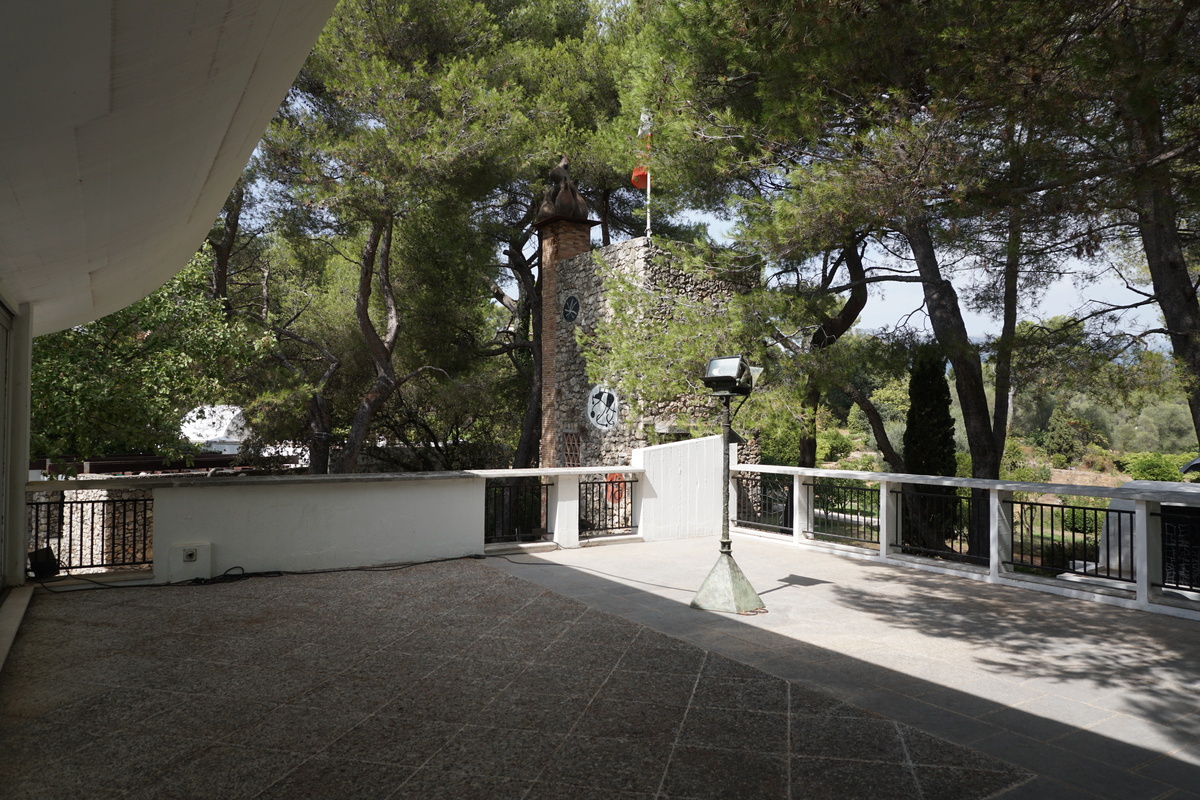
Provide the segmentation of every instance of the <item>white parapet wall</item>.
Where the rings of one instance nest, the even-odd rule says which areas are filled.
[[[280,478],[246,478],[155,489],[155,580],[161,582],[215,576],[237,567],[249,572],[282,570],[300,571],[425,561],[483,553],[484,478],[466,474],[430,473],[386,476],[344,476],[339,480],[324,476]],[[182,562],[182,550],[198,549],[199,561]]]
[[[631,466],[646,470],[640,485],[640,532],[646,541],[701,537],[719,534],[722,509],[721,476],[722,443],[719,435],[633,450]]]

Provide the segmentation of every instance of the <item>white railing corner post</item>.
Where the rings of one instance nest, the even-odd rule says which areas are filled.
[[[994,581],[1000,578],[1001,574],[1008,571],[1007,565],[1012,561],[1013,525],[1013,492],[992,487],[988,490],[989,504],[989,579]]]
[[[892,492],[892,484],[888,481],[879,481],[879,513],[878,517],[879,531],[879,554],[882,559],[887,559],[891,550],[891,543],[895,540],[898,527],[899,504],[896,496]]]
[[[1133,552],[1133,567],[1137,602],[1141,605],[1149,605],[1154,586],[1162,584],[1162,566],[1161,503],[1145,500],[1136,500],[1132,548]]]
[[[579,548],[579,477],[573,474],[565,475],[555,475],[555,482],[551,492],[552,503],[550,515],[554,521],[553,538],[555,543],[564,548]]]

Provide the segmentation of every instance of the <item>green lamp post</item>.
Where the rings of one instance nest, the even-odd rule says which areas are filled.
[[[765,605],[732,557],[732,544],[729,532],[729,485],[730,479],[729,446],[731,435],[730,401],[735,397],[746,397],[751,393],[755,377],[762,370],[750,367],[741,355],[710,359],[702,382],[722,401],[721,427],[722,431],[722,506],[720,552],[717,562],[708,575],[691,603],[692,607],[705,610],[744,613],[765,610]]]

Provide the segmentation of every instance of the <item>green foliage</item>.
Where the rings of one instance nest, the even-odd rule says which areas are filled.
[[[1107,500],[1100,498],[1094,498],[1078,496],[1059,496],[1059,500],[1064,506],[1060,513],[1062,528],[1072,532],[1096,535],[1103,529],[1105,517],[1103,513],[1096,513],[1107,506]]]
[[[774,426],[760,432],[758,438],[760,444],[762,463],[770,465],[791,466],[795,464],[799,443],[799,429],[795,426]]]
[[[163,288],[129,307],[94,322],[37,338],[33,344],[32,385],[31,454],[50,457],[155,454],[181,459],[194,448],[179,435],[182,418],[191,410],[202,405],[238,402],[238,384],[261,344],[250,329],[227,317],[221,303],[206,296],[207,260],[203,253]]]
[[[817,436],[817,462],[836,462],[853,452],[854,443],[851,439],[837,430],[820,431]]]
[[[1089,445],[1105,447],[1109,444],[1103,433],[1097,430],[1098,425],[1081,414],[1077,414],[1060,407],[1055,409],[1051,415],[1049,427],[1044,437],[1044,446],[1048,453],[1063,464],[1062,468],[1078,462]]]
[[[921,346],[915,350],[909,384],[909,407],[904,438],[904,456],[906,469],[913,474],[952,476],[958,472],[949,386],[945,376],[945,360],[931,346]]]
[[[960,450],[955,453],[956,468],[955,477],[966,478],[972,477],[972,463],[970,454]]]
[[[872,454],[861,453],[838,461],[836,468],[840,470],[871,472],[877,472],[884,471],[879,459]]]
[[[1179,473],[1180,459],[1153,452],[1145,453],[1128,453],[1118,459],[1117,463],[1121,470],[1135,480],[1160,481],[1181,481],[1185,478]]]

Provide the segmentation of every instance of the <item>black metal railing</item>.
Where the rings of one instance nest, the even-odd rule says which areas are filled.
[[[753,474],[741,474],[733,476],[736,499],[734,522],[737,526],[788,535],[793,534],[793,481],[791,476],[757,473]]]
[[[817,478],[809,488],[812,498],[814,538],[861,546],[866,545],[879,546],[879,490],[859,481]]]
[[[76,569],[108,569],[141,568],[152,564],[153,500],[148,496],[77,500],[61,498],[27,501],[28,541],[31,574],[41,577]]]
[[[1200,508],[1177,506],[1161,506],[1163,588],[1200,591]]]
[[[521,477],[519,478],[488,479],[485,489],[485,525],[484,538],[485,544],[508,542],[530,542],[548,538],[548,496],[549,484],[542,483],[538,477]]]
[[[958,562],[986,565],[990,562],[990,537],[983,492],[981,497],[969,491],[960,494],[954,487],[944,487],[907,485],[895,493],[900,503],[899,524],[897,528],[898,540],[893,543],[902,553],[917,555]]]
[[[1123,581],[1134,581],[1132,543],[1134,515],[1132,511],[1079,505],[1013,501],[1013,519],[1012,557],[1007,563],[1023,571],[1052,575],[1070,573]]]
[[[635,533],[637,527],[633,513],[633,496],[636,479],[619,473],[612,473],[607,476],[587,477],[579,481],[579,534],[582,539]]]

